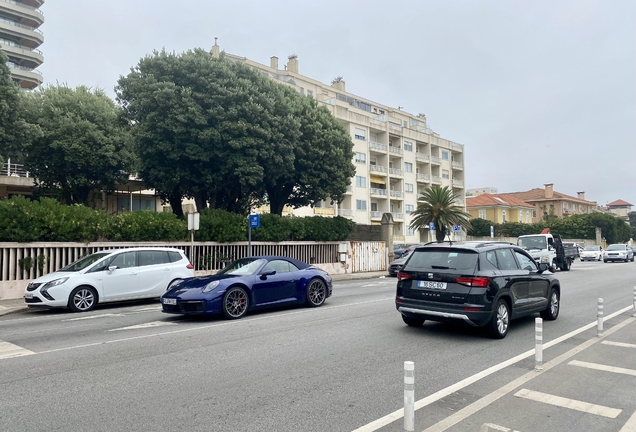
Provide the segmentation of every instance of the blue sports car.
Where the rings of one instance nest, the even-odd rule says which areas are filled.
[[[301,261],[283,256],[257,256],[236,260],[215,275],[187,278],[173,283],[161,298],[162,311],[166,313],[199,315],[206,314],[222,314],[229,319],[237,319],[243,317],[249,310],[262,309],[290,304],[306,304],[311,307],[321,306],[332,293],[332,279],[326,272]]]

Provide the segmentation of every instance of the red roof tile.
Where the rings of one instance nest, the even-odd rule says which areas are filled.
[[[534,206],[516,197],[509,194],[489,194],[485,193],[474,197],[466,197],[466,207],[502,206],[534,208]]]
[[[623,200],[620,199],[607,204],[608,207],[612,207],[629,206],[633,206],[633,205]]]

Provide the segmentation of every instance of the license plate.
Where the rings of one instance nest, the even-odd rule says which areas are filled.
[[[177,304],[177,300],[176,299],[168,298],[164,298],[163,300],[163,304],[168,305],[175,305]]]
[[[32,299],[33,297],[33,293],[31,292],[27,292],[24,294],[24,298],[27,299]]]
[[[419,281],[418,282],[418,287],[422,288],[431,289],[445,290],[447,287],[447,283],[445,282],[420,281]]]

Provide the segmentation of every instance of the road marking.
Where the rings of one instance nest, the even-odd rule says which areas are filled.
[[[636,432],[636,411],[625,424],[621,429],[620,432]]]
[[[421,409],[474,383],[490,375],[522,360],[534,355],[535,350],[533,349],[528,351],[471,376],[424,398],[415,402],[415,410]],[[397,420],[403,418],[404,413],[402,408],[352,431],[355,432],[373,432]],[[551,347],[583,332],[597,326],[597,320],[589,324],[544,344],[544,349]],[[605,333],[604,337],[612,333],[616,330],[633,321],[635,319],[629,318],[618,324]],[[633,310],[631,305],[605,317],[605,321],[613,318],[621,314]],[[590,340],[594,343],[600,339],[599,338]],[[544,367],[544,371],[548,370],[547,363]],[[516,388],[523,383],[519,383]],[[536,374],[536,371],[530,372]],[[514,387],[508,391],[512,391]]]
[[[521,388],[514,396],[556,406],[610,418],[615,418],[623,411],[620,409],[616,409],[572,399],[557,396]]]
[[[106,313],[108,314],[103,314],[74,318],[62,320],[63,322],[70,321],[75,321],[93,319],[109,317],[117,317],[124,316],[124,314],[118,314]]]
[[[5,359],[35,354],[36,353],[26,349],[8,342],[0,341],[0,359]]]
[[[603,340],[602,344],[615,346],[627,348],[636,348],[636,344],[622,343],[620,342],[604,341]]]
[[[163,308],[160,306],[156,306],[158,307],[148,307],[139,309],[135,309],[131,311],[133,312],[137,312],[150,311],[159,311]]]
[[[130,326],[114,329],[108,330],[108,332],[137,329],[150,328],[158,327],[162,326],[177,325],[176,323],[164,321],[152,321],[154,322],[150,322],[137,325]]]
[[[488,432],[492,431],[501,432],[520,432],[517,430],[512,430],[506,427],[490,423],[484,423],[480,428],[480,432]]]
[[[4,306],[0,306],[0,311],[8,310],[9,308]]]
[[[617,367],[610,366],[599,364],[574,360],[568,363],[571,365],[597,370],[604,371],[633,376],[636,376],[636,370]]]

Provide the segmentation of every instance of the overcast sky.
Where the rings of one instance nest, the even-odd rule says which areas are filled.
[[[160,48],[180,52],[200,46],[209,50],[218,36],[221,50],[268,65],[270,56],[279,56],[281,68],[290,54],[298,55],[300,73],[327,84],[342,75],[350,93],[390,106],[402,108],[412,114],[425,113],[431,128],[443,137],[465,145],[465,187],[496,187],[500,193],[528,190],[552,182],[556,191],[575,196],[585,190],[586,198],[604,204],[621,198],[636,206],[636,0],[531,0],[411,1],[341,0],[337,1],[197,0],[47,0],[42,7],[46,20],[43,29],[45,62],[41,67],[46,83],[100,87],[114,97],[114,85],[144,56]]]

